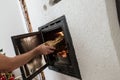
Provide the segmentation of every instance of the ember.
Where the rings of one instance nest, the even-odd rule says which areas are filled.
[[[66,58],[67,56],[67,51],[64,50],[60,52],[59,51],[57,55],[61,57]]]

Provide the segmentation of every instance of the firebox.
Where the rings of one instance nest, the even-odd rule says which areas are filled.
[[[20,68],[22,75],[23,79],[26,80],[31,80],[37,75],[40,73],[47,67],[51,70],[53,70],[60,73],[74,77],[75,77],[81,80],[80,69],[79,71],[78,63],[76,57],[74,48],[71,37],[66,20],[65,16],[62,16],[58,18],[38,28],[38,30],[40,31],[31,33],[18,35],[10,37],[12,38],[13,45],[17,56],[18,55],[22,54],[32,49],[41,44],[50,45],[56,47],[56,49],[52,54],[46,55],[42,56],[44,55],[37,56],[29,62]],[[35,60],[39,63],[33,65],[37,66],[34,68],[36,69],[31,69],[31,66]],[[40,63],[41,59],[43,59],[44,64]]]

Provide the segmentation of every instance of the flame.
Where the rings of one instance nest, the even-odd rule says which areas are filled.
[[[64,35],[62,31],[60,32],[56,33],[61,36],[65,36]]]
[[[67,56],[67,51],[66,50],[62,50],[62,51],[58,53],[58,56],[60,56],[64,58],[68,57]]]
[[[51,46],[55,46],[53,47],[57,46],[55,45],[61,42],[63,40],[64,36],[64,35],[62,31],[55,34],[58,36],[53,40],[46,41],[44,44],[43,42],[43,44]]]

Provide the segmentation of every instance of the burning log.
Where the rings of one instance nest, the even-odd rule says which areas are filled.
[[[53,40],[46,41],[44,44],[50,46],[54,46],[54,47],[63,40],[64,36],[62,32],[57,33],[59,36]]]

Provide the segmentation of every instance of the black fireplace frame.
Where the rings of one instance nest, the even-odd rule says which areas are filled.
[[[60,67],[58,66],[54,66],[52,61],[49,60],[50,55],[52,55],[52,54],[44,56],[46,63],[46,64],[34,73],[31,75],[27,77],[25,75],[23,68],[23,66],[20,67],[21,72],[22,74],[23,80],[32,80],[36,75],[42,71],[47,67],[51,70],[53,70],[57,72],[58,72],[71,76],[75,77],[81,80],[82,80],[80,73],[79,66],[78,68],[78,63],[76,58],[75,51],[73,45],[72,39],[70,35],[70,34],[66,20],[65,16],[64,15],[60,17],[42,26],[37,29],[40,31],[27,34],[23,34],[14,36],[11,37],[15,51],[16,55],[17,55],[21,54],[19,53],[17,47],[18,49],[17,44],[18,46],[17,41],[17,40],[23,38],[36,35],[40,35],[42,38],[42,42],[40,43],[41,45],[44,41],[43,34],[43,32],[58,28],[57,26],[56,28],[56,24],[59,24],[60,28],[62,28],[63,32],[64,32],[64,36],[68,49],[70,53],[69,55],[70,61],[71,62],[70,66],[64,66],[64,68],[61,68],[61,65]]]
[[[116,3],[116,7],[118,19],[119,25],[120,23],[120,0],[115,0]]]

